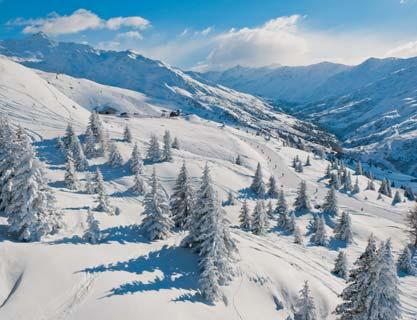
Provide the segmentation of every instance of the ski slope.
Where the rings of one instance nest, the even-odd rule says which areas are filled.
[[[281,140],[266,141],[261,137],[193,116],[187,119],[145,118],[124,119],[106,115],[103,120],[126,161],[134,145],[120,141],[124,127],[127,122],[143,156],[150,134],[154,133],[161,139],[165,129],[170,130],[172,137],[178,137],[182,149],[173,151],[173,162],[154,165],[165,191],[170,194],[182,161],[186,162],[190,174],[197,185],[204,165],[208,163],[219,199],[225,200],[230,190],[238,197],[237,205],[224,207],[232,224],[232,236],[236,238],[241,260],[237,263],[238,275],[230,286],[224,288],[225,300],[214,305],[206,304],[197,293],[197,259],[188,251],[178,247],[184,233],[174,233],[168,240],[149,243],[141,236],[137,226],[141,222],[142,198],[131,194],[128,189],[133,184],[133,178],[126,167],[111,169],[100,158],[90,162],[92,172],[98,165],[103,173],[111,203],[122,208],[120,217],[96,213],[104,236],[103,242],[97,245],[87,244],[79,238],[85,230],[87,206],[94,206],[93,196],[80,192],[71,192],[63,187],[64,159],[55,149],[53,137],[63,134],[63,130],[55,128],[54,121],[33,122],[25,124],[31,131],[39,134],[50,133],[46,139],[37,143],[39,155],[48,162],[48,173],[60,207],[65,213],[66,229],[60,234],[40,243],[17,243],[5,233],[5,218],[0,219],[0,319],[70,320],[101,319],[199,319],[204,320],[227,319],[285,319],[292,314],[294,305],[304,281],[309,280],[320,319],[336,319],[331,313],[339,302],[338,295],[344,287],[344,282],[330,273],[337,255],[336,244],[327,248],[310,246],[305,230],[312,215],[299,216],[296,220],[303,233],[304,246],[294,244],[292,236],[282,234],[272,222],[268,236],[255,236],[236,227],[241,203],[239,192],[250,185],[257,162],[262,164],[265,181],[272,173],[284,188],[288,203],[293,204],[297,187],[301,180],[306,180],[312,204],[321,204],[328,189],[321,179],[328,163],[310,155],[313,166],[305,168],[303,173],[296,173],[291,166],[293,156],[298,155],[303,162],[309,153],[282,146]],[[377,200],[378,193],[374,191],[363,191],[353,197],[338,193],[340,209],[350,210],[355,242],[346,249],[350,266],[364,248],[369,234],[374,233],[381,241],[391,236],[395,255],[406,243],[404,217],[412,203],[401,203],[393,208],[389,199]],[[417,316],[417,277],[400,277],[403,316],[405,320],[414,320]],[[240,153],[244,166],[234,165],[233,160]],[[144,175],[149,178],[153,167],[146,164]],[[360,177],[361,190],[365,190],[366,178]],[[327,226],[328,236],[332,235],[331,228]],[[254,201],[249,201],[250,207],[254,208]],[[23,116],[26,110],[19,109]],[[78,174],[82,180],[85,174]],[[77,127],[79,134],[83,128]],[[78,112],[72,112],[74,118]]]

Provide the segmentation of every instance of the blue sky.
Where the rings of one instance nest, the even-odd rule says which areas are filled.
[[[185,68],[212,69],[229,67],[238,64],[253,66],[273,64],[302,65],[326,60],[351,64],[357,63],[372,55],[382,57],[392,55],[403,57],[417,54],[417,0],[352,0],[348,1],[328,0],[265,0],[259,1],[239,0],[184,0],[178,1],[156,0],[104,0],[100,1],[84,0],[48,0],[38,1],[0,0],[0,38],[18,38],[42,30],[57,40],[82,42],[104,49],[120,50],[133,49],[145,55]]]

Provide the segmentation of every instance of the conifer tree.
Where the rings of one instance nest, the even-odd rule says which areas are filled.
[[[65,135],[63,139],[64,144],[67,150],[70,146],[72,141],[72,137],[75,136],[75,132],[73,128],[72,123],[68,123],[66,128]]]
[[[287,227],[288,221],[288,207],[286,202],[285,195],[283,189],[281,189],[279,193],[277,205],[275,210],[275,214],[277,217],[277,226],[285,229]]]
[[[325,178],[330,178],[331,176],[331,167],[329,164],[326,168],[325,174]]]
[[[384,178],[381,182],[380,188],[379,188],[378,192],[381,194],[388,196],[389,193],[386,179]]]
[[[398,271],[409,275],[413,275],[417,272],[412,262],[412,254],[408,244],[406,245],[400,255],[397,262],[397,267]]]
[[[167,129],[163,137],[163,144],[162,157],[164,161],[171,161],[172,159],[172,154],[171,145],[172,145],[170,133]]]
[[[315,232],[313,234],[311,238],[311,242],[315,245],[320,246],[326,246],[328,242],[327,234],[326,232],[325,225],[325,221],[323,216],[320,216],[318,219]]]
[[[285,230],[291,233],[293,233],[295,231],[296,227],[295,215],[294,212],[291,212],[289,215],[288,222],[286,226]]]
[[[400,194],[398,190],[396,190],[394,197],[392,201],[392,205],[395,206],[397,203],[401,203],[402,201]]]
[[[240,154],[238,154],[235,160],[235,164],[238,165],[242,165],[242,160]]]
[[[122,165],[123,163],[123,159],[118,149],[118,148],[114,142],[110,142],[112,143],[109,143],[108,148],[109,153],[108,156],[108,164],[112,167],[117,167]]]
[[[97,244],[101,239],[99,224],[98,220],[96,220],[92,211],[88,207],[87,218],[87,228],[84,233],[83,238],[85,240],[91,243],[92,244]]]
[[[405,189],[404,195],[409,201],[413,201],[415,200],[415,196],[413,191],[408,185]]]
[[[304,171],[303,166],[301,162],[297,162],[296,165],[296,166],[295,170],[300,173],[302,173]]]
[[[294,210],[298,213],[305,213],[311,210],[311,207],[309,199],[307,193],[307,186],[305,181],[303,179],[300,184],[297,192],[297,196],[294,205]]]
[[[268,182],[268,189],[267,194],[269,198],[274,198],[275,200],[278,196],[278,189],[276,183],[275,177],[272,175],[271,175]]]
[[[134,176],[134,183],[131,189],[134,193],[138,195],[142,195],[146,193],[146,186],[144,181],[139,173],[135,173]]]
[[[300,292],[300,297],[298,301],[296,306],[295,319],[298,320],[317,320],[314,301],[311,295],[311,294],[308,281],[305,281],[303,289]]]
[[[85,156],[84,151],[80,142],[78,138],[74,133],[73,135],[69,137],[69,143],[68,150],[71,150],[75,164],[76,169],[80,171],[85,171],[88,167],[88,162],[86,157]]]
[[[88,125],[87,130],[90,129],[96,139],[96,143],[104,144],[105,140],[106,140],[104,128],[100,118],[97,112],[93,111],[90,116]]]
[[[175,186],[174,186],[170,201],[170,206],[173,220],[176,227],[182,228],[186,228],[194,209],[194,192],[188,172],[184,161],[178,175]]]
[[[272,220],[273,218],[274,220],[274,211],[271,199],[270,202],[269,200],[267,206],[266,210],[267,218]]]
[[[355,171],[355,175],[363,175],[363,171],[362,166],[360,161],[357,161],[356,164]]]
[[[159,143],[157,138],[155,135],[151,135],[151,136],[148,149],[147,152],[147,158],[151,163],[155,163],[161,161],[161,153]]]
[[[123,138],[124,136],[124,141],[128,142],[129,143],[133,142],[132,141],[132,135],[130,129],[128,125],[126,125],[124,129]]]
[[[130,168],[133,174],[141,174],[143,170],[143,161],[139,151],[137,143],[135,143],[134,148],[133,148],[130,160]]]
[[[345,192],[352,192],[353,189],[351,177],[351,173],[349,171],[345,176],[344,181],[343,188]]]
[[[161,188],[154,167],[151,179],[151,190],[146,194],[144,202],[144,217],[142,221],[141,227],[147,238],[151,241],[168,238],[170,234],[173,223],[170,217],[170,211],[167,199]]]
[[[87,172],[86,177],[85,188],[85,192],[88,194],[94,194],[96,190],[96,188],[93,180],[94,180],[91,173],[89,172]]]
[[[17,136],[15,158],[19,161],[14,163],[14,174],[11,179],[9,200],[5,205],[5,211],[8,217],[9,231],[17,234],[19,239],[23,241],[34,241],[41,240],[44,236],[56,233],[62,226],[62,213],[55,208],[55,196],[49,188],[43,164],[37,158],[29,139],[21,128]]]
[[[368,179],[367,191],[368,190],[376,191],[374,190],[376,190],[375,187],[374,181],[372,175],[369,181]]]
[[[89,158],[93,158],[97,156],[98,156],[99,153],[96,146],[96,139],[90,127],[87,127],[87,129],[85,135],[84,151],[85,155]]]
[[[65,145],[61,137],[59,135],[56,140],[56,147],[59,151],[64,152],[65,150]]]
[[[265,195],[265,186],[263,180],[262,169],[260,163],[258,163],[254,178],[250,188],[255,194],[257,196],[262,199]]]
[[[244,230],[248,231],[251,230],[251,219],[249,210],[247,202],[247,200],[245,199],[241,208],[239,217],[240,227]]]
[[[342,251],[339,251],[337,258],[336,258],[334,267],[332,271],[332,273],[338,277],[343,278],[341,279],[346,279],[348,275],[348,270],[346,254]]]
[[[310,156],[308,155],[306,159],[305,166],[311,166]]]
[[[297,225],[294,230],[294,243],[299,244],[303,244],[303,240],[301,235],[301,231],[299,227]]]
[[[252,230],[254,234],[259,235],[265,235],[267,231],[267,215],[265,209],[264,204],[262,200],[258,200],[256,204],[252,215]]]
[[[346,243],[350,244],[353,240],[353,236],[351,224],[351,220],[348,212],[342,212],[342,214],[336,227],[334,230],[335,235],[335,239],[346,242]]]
[[[172,144],[172,148],[178,150],[180,149],[180,145],[177,137],[175,137]]]
[[[412,246],[414,246],[415,249],[417,249],[417,206],[414,207],[414,208],[410,210],[406,218],[406,222],[408,226],[408,231]]]
[[[99,168],[96,169],[95,180],[95,188],[97,195],[96,199],[97,205],[95,209],[98,211],[105,212],[111,214],[113,213],[113,209],[110,204],[108,196],[105,190],[104,181],[103,177]]]
[[[338,206],[336,194],[334,187],[332,186],[329,190],[325,198],[325,200],[322,206],[323,212],[325,214],[327,214],[331,216],[337,216],[339,211]]]
[[[71,190],[78,190],[79,188],[79,182],[75,169],[74,161],[72,155],[72,151],[68,150],[67,154],[66,173],[65,171],[64,182],[66,187]]]
[[[352,193],[355,194],[359,193],[360,191],[360,189],[358,177],[356,177],[354,186],[353,187]]]

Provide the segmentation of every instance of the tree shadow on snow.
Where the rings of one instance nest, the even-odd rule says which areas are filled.
[[[63,169],[65,165],[66,161],[66,157],[61,151],[56,148],[56,139],[46,139],[48,140],[43,140],[33,143],[36,147],[37,154],[39,159],[44,162],[48,164],[51,170]]]
[[[332,237],[329,242],[328,247],[331,250],[335,251],[339,251],[339,249],[346,249],[348,246],[346,242],[344,241],[339,240]]]
[[[140,275],[146,272],[153,272],[158,271],[162,273],[162,276],[158,276],[153,280],[144,282],[140,281],[135,281],[123,284],[116,288],[112,288],[105,297],[121,295],[132,294],[139,292],[145,292],[158,291],[166,289],[173,289],[197,291],[198,285],[197,257],[185,248],[164,246],[160,250],[151,252],[147,255],[125,261],[115,263],[106,265],[102,265],[82,270],[81,272],[91,273],[106,272],[127,272]],[[179,301],[204,302],[197,293],[193,294],[184,294],[173,300],[179,302]]]

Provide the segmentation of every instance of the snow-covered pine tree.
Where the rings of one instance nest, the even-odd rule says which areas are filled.
[[[117,145],[113,142],[110,142],[108,146],[108,159],[107,163],[112,167],[117,167],[123,165],[123,159],[118,149]]]
[[[363,175],[363,171],[362,166],[360,161],[358,161],[356,162],[355,171],[355,175]]]
[[[303,239],[302,237],[300,228],[297,225],[294,230],[294,243],[297,244],[303,244]]]
[[[85,192],[88,194],[94,194],[96,190],[96,188],[93,180],[94,180],[91,173],[89,172],[87,172],[85,179]]]
[[[97,194],[96,200],[97,204],[96,208],[94,209],[97,211],[105,212],[109,214],[113,214],[113,209],[110,204],[108,196],[105,190],[104,180],[100,170],[97,167],[95,177],[95,190]]]
[[[266,210],[267,218],[273,220],[275,218],[274,215],[274,211],[272,203],[272,201],[270,200],[267,205]]]
[[[297,191],[297,195],[296,199],[294,203],[294,210],[298,213],[306,213],[311,210],[311,206],[307,193],[307,186],[305,181],[303,179],[300,184]]]
[[[389,192],[388,193],[388,188],[386,179],[384,178],[381,182],[380,188],[378,190],[379,193],[387,196]]]
[[[266,213],[264,204],[262,200],[258,200],[256,203],[252,216],[252,232],[257,235],[265,235],[267,231],[267,215]]]
[[[410,249],[409,245],[406,245],[402,251],[398,259],[397,264],[397,270],[402,273],[408,274],[409,275],[413,275],[416,273],[416,269],[413,264],[412,261],[412,252]]]
[[[277,217],[277,226],[285,229],[287,227],[288,221],[288,206],[286,202],[285,195],[283,189],[281,189],[279,193],[277,205],[275,209],[275,214]]]
[[[303,166],[301,162],[297,162],[295,170],[296,171],[300,173],[302,173],[304,171]]]
[[[349,214],[349,213],[344,211],[341,216],[337,225],[334,230],[335,238],[336,239],[342,241],[343,241],[349,244],[352,243],[353,239],[353,235],[352,231],[351,220]]]
[[[59,151],[64,152],[65,150],[65,145],[61,137],[59,135],[56,140],[56,147]]]
[[[161,153],[159,143],[157,138],[156,135],[151,135],[151,136],[147,152],[147,158],[151,163],[155,163],[161,161]]]
[[[330,175],[329,184],[331,186],[337,190],[339,190],[341,186],[339,175],[335,173],[331,173]]]
[[[199,285],[199,290],[203,299],[213,303],[214,302],[220,300],[223,296],[219,282],[219,271],[215,263],[217,256],[214,247],[205,258],[201,264],[200,268],[203,270],[200,275],[198,283]]]
[[[305,166],[311,166],[310,156],[308,155],[306,159]]]
[[[251,219],[249,210],[247,202],[247,200],[245,199],[241,208],[239,217],[240,227],[244,230],[248,231],[251,230]]]
[[[368,240],[368,244],[365,250],[355,262],[353,269],[349,272],[349,276],[347,282],[347,286],[340,295],[343,300],[343,302],[337,306],[335,312],[339,317],[340,320],[371,319],[367,317],[368,311],[368,305],[366,299],[370,295],[371,283],[372,280],[371,275],[373,272],[373,268],[377,259],[376,241],[373,235],[371,235]]]
[[[414,208],[410,210],[406,217],[406,221],[408,228],[408,232],[412,246],[416,249],[417,249],[417,206],[414,207]]]
[[[352,193],[355,194],[359,193],[360,191],[360,189],[358,177],[356,177],[354,186],[353,187]]]
[[[396,190],[394,197],[392,201],[392,205],[395,206],[397,203],[401,203],[402,201],[400,194],[398,190]]]
[[[126,125],[124,129],[123,138],[124,136],[124,141],[128,142],[129,143],[133,142],[132,141],[132,135],[129,127],[126,123]]]
[[[311,238],[312,245],[313,244],[319,246],[326,246],[328,243],[328,239],[325,226],[325,221],[323,216],[320,216],[317,222],[316,229]]]
[[[92,244],[97,244],[101,239],[100,229],[98,220],[96,220],[93,213],[89,207],[88,209],[86,223],[87,221],[87,228],[84,233],[83,238],[85,240],[91,243]]]
[[[84,151],[85,155],[89,158],[93,158],[99,155],[99,153],[96,146],[96,139],[92,132],[91,128],[89,127],[88,126],[85,135]]]
[[[96,143],[102,144],[106,140],[104,128],[100,118],[97,112],[93,111],[90,116],[88,125],[87,130],[90,129],[96,139]]]
[[[68,123],[66,129],[65,134],[63,140],[64,144],[67,150],[70,146],[72,141],[72,138],[75,134],[75,132],[73,128],[72,123]]]
[[[258,162],[257,168],[255,174],[253,181],[250,187],[250,188],[255,194],[258,198],[264,198],[265,194],[265,185],[263,181],[263,178],[261,164]]]
[[[16,157],[15,170],[11,185],[10,200],[7,204],[5,211],[8,216],[9,232],[17,233],[19,240],[26,241],[34,241],[41,240],[44,236],[56,233],[62,226],[62,213],[55,208],[55,198],[52,192],[49,188],[43,165],[37,158],[30,141],[25,133],[22,130],[18,135],[18,145]]]
[[[195,199],[194,196],[194,190],[184,161],[178,175],[170,200],[170,206],[171,210],[172,218],[176,227],[182,228],[186,228],[188,224],[190,218],[193,212]]]
[[[268,182],[268,187],[267,196],[270,198],[276,199],[278,196],[278,190],[275,177],[273,176],[275,175],[271,175]]]
[[[168,130],[166,130],[163,137],[163,144],[162,157],[164,161],[171,161],[172,159],[172,152],[171,145],[172,145],[170,133]]]
[[[404,197],[406,197],[409,201],[413,201],[415,200],[415,196],[413,191],[411,187],[407,186],[405,189],[404,193]]]
[[[71,150],[75,164],[76,169],[80,171],[83,171],[87,169],[89,164],[87,159],[85,156],[84,151],[80,142],[77,135],[74,132],[73,135],[69,137],[69,142],[70,140],[67,150]]]
[[[331,186],[325,198],[324,202],[322,206],[323,214],[325,214],[329,215],[333,217],[338,215],[338,210],[339,212],[338,206],[336,192],[333,186]]]
[[[170,217],[170,211],[168,201],[161,187],[156,174],[155,167],[153,171],[150,184],[150,191],[146,195],[144,201],[144,211],[143,213],[144,217],[142,221],[141,227],[147,238],[151,241],[168,238],[171,233],[171,228],[173,227],[173,223]]]
[[[130,168],[133,174],[137,174],[135,173],[141,174],[143,170],[143,160],[140,154],[137,143],[136,142],[133,148],[130,160]]]
[[[346,192],[352,192],[353,189],[351,177],[351,173],[349,172],[347,172],[344,179],[343,190]]]
[[[235,164],[238,165],[242,165],[242,160],[240,154],[238,154],[235,160]]]
[[[287,224],[285,230],[289,232],[289,233],[293,233],[295,231],[296,227],[296,223],[295,216],[294,212],[290,212]]]
[[[146,186],[144,181],[139,173],[135,173],[134,176],[134,183],[131,189],[136,195],[141,195],[146,194]]]
[[[177,137],[175,137],[172,144],[172,148],[178,150],[180,149],[180,145]]]
[[[66,188],[67,188],[74,191],[79,189],[79,182],[75,169],[74,161],[71,150],[68,150],[67,155],[66,171],[64,177],[64,181]]]
[[[311,294],[308,281],[305,281],[304,285],[301,291],[300,292],[300,296],[298,302],[297,300],[295,315],[294,313],[295,319],[296,320],[317,320],[316,311],[314,310],[316,310],[313,298]]]
[[[392,194],[391,183],[389,179],[386,179],[387,192],[387,196],[391,198],[392,198]]]
[[[346,279],[348,275],[348,271],[347,260],[345,252],[341,251],[339,251],[337,258],[336,258],[334,267],[332,271],[332,273],[338,277],[343,278],[341,279]]]

